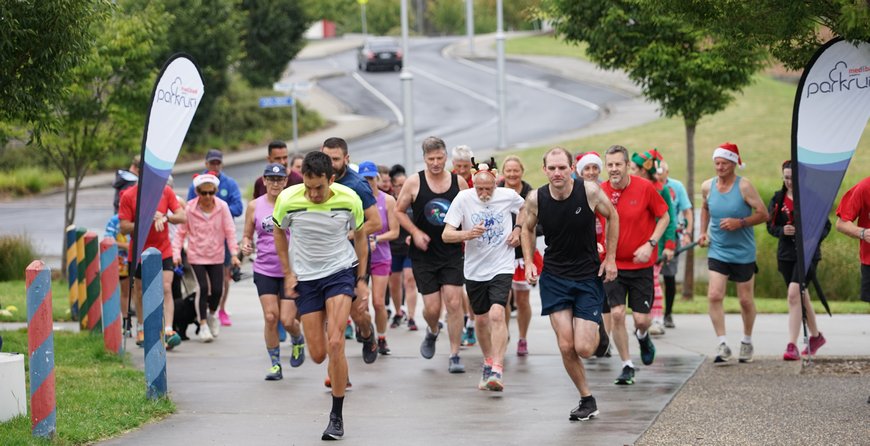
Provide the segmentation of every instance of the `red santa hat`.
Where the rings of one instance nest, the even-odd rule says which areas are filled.
[[[725,142],[715,149],[712,156],[713,159],[718,158],[723,158],[727,160],[735,163],[741,168],[745,167],[745,164],[742,162],[737,145],[729,142]]]
[[[594,151],[578,154],[576,157],[575,168],[578,176],[582,176],[582,172],[585,167],[590,164],[595,164],[599,167],[599,171],[603,171],[603,163],[601,157]]]

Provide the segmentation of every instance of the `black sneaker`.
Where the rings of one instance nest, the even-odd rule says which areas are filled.
[[[638,339],[640,346],[642,363],[645,365],[650,365],[654,362],[656,350],[649,333],[642,339]]]
[[[626,365],[623,369],[621,373],[615,381],[614,384],[619,385],[630,385],[634,384],[635,369],[633,367]]]
[[[599,412],[596,402],[593,396],[581,397],[581,398],[578,406],[570,412],[569,420],[574,421],[585,421],[598,416]]]
[[[597,348],[594,354],[595,357],[600,358],[604,357],[609,351],[610,341],[602,322],[599,326],[599,343]]]
[[[675,325],[673,321],[672,315],[665,315],[664,318],[664,327],[667,328],[675,328]]]
[[[390,350],[387,345],[385,338],[379,338],[377,342],[378,352],[379,354],[384,355],[388,355],[390,354]]]
[[[394,329],[399,327],[402,323],[404,319],[404,313],[397,313],[396,315],[392,317],[392,321],[389,327]]]
[[[371,333],[369,337],[363,340],[362,353],[363,359],[366,364],[370,364],[376,361],[378,354],[378,344],[376,340],[376,336],[375,332],[374,327],[371,327]]]
[[[425,336],[420,348],[421,356],[426,359],[430,359],[434,356],[436,348],[436,343],[438,335],[432,334],[427,327]]]
[[[322,435],[322,440],[329,441],[334,440],[338,440],[342,439],[344,434],[343,425],[343,419],[335,414],[330,414],[330,419],[328,425],[326,429]]]

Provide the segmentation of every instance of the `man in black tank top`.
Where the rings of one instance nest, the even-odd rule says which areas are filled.
[[[572,155],[564,148],[556,147],[545,153],[543,167],[549,180],[548,184],[528,194],[525,208],[526,216],[523,227],[522,242],[527,279],[531,285],[539,281],[543,315],[548,315],[556,335],[565,368],[580,394],[580,404],[569,413],[569,420],[587,420],[598,415],[597,405],[588,386],[584,367],[580,358],[590,358],[599,346],[600,334],[603,330],[601,311],[605,296],[602,279],[609,282],[616,278],[615,254],[619,227],[618,217],[611,203],[595,183],[572,180],[571,174],[574,168]],[[607,254],[602,264],[599,259],[595,231],[596,211],[607,220]],[[535,245],[535,227],[540,222],[547,246],[544,254],[543,271],[539,274],[533,260]]]
[[[460,243],[446,244],[441,235],[444,229],[444,218],[454,197],[462,190],[468,187],[466,181],[457,181],[457,176],[445,170],[447,156],[446,145],[440,138],[428,137],[422,143],[423,152],[426,169],[418,174],[408,177],[397,200],[397,216],[402,227],[408,231],[412,238],[409,254],[415,279],[424,301],[423,315],[428,327],[421,349],[421,356],[430,360],[435,354],[435,343],[439,334],[438,320],[440,316],[443,302],[447,309],[447,321],[451,352],[448,370],[452,373],[461,373],[465,370],[458,357],[463,326],[462,289],[464,283],[462,247]],[[413,221],[405,212],[410,207],[413,211]]]

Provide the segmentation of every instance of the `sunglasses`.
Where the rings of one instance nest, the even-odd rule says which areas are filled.
[[[216,193],[216,191],[199,191],[198,193],[203,196],[208,196],[215,195]]]

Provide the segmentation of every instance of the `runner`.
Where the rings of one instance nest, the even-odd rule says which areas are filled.
[[[104,234],[104,238],[111,238],[115,240],[118,250],[118,264],[121,314],[123,319],[122,330],[124,337],[131,337],[131,328],[128,324],[129,304],[130,299],[129,274],[128,251],[130,247],[127,236],[121,233],[120,228],[120,221],[117,213],[111,217],[107,223]]]
[[[756,263],[756,245],[752,226],[764,223],[768,220],[768,213],[755,187],[745,178],[736,175],[735,168],[743,165],[737,145],[726,142],[715,149],[712,156],[717,176],[702,183],[703,206],[700,215],[701,223],[700,228],[699,245],[703,247],[709,246],[708,257],[709,280],[708,289],[709,313],[718,340],[717,353],[713,362],[720,364],[725,363],[731,358],[731,351],[727,344],[723,303],[728,280],[735,282],[744,326],[744,334],[740,346],[739,363],[751,362],[753,358],[752,332],[756,314],[754,299],[754,279],[758,269]]]
[[[618,245],[615,254],[619,274],[615,281],[605,284],[613,325],[613,338],[622,361],[622,371],[614,383],[620,385],[630,385],[634,383],[635,367],[630,357],[625,320],[626,297],[632,313],[636,337],[640,345],[642,363],[646,365],[652,364],[655,357],[655,348],[647,330],[650,324],[649,314],[653,300],[653,266],[657,257],[656,247],[669,222],[668,207],[651,182],[639,177],[629,175],[629,158],[627,150],[623,146],[615,145],[606,150],[605,161],[610,180],[600,186],[615,208],[620,220],[625,223],[619,228]],[[606,247],[607,255],[614,251],[608,240]]]
[[[445,243],[442,238],[444,219],[452,201],[461,190],[467,189],[467,183],[445,170],[447,153],[444,141],[436,137],[428,137],[422,142],[423,155],[426,169],[407,179],[403,187],[397,203],[397,216],[401,225],[411,234],[413,242],[409,249],[415,280],[423,295],[424,307],[424,318],[429,326],[421,346],[421,356],[430,360],[435,354],[437,337],[440,333],[439,320],[443,304],[447,310],[447,323],[451,354],[448,369],[449,373],[464,373],[465,369],[460,360],[459,353],[463,321],[462,313],[463,257],[461,245]],[[409,208],[413,208],[413,220],[405,213]]]
[[[267,150],[267,164],[277,163],[282,165],[285,169],[288,168],[289,158],[289,152],[285,142],[276,140],[269,143]],[[267,193],[267,186],[264,180],[265,176],[261,176],[254,182],[253,200]],[[285,178],[285,189],[293,185],[302,183],[302,174],[290,169]]]
[[[397,328],[402,322],[403,317],[407,319],[407,326],[409,331],[417,331],[418,328],[415,321],[417,296],[417,288],[412,269],[409,255],[410,235],[405,228],[400,225],[399,238],[390,242],[392,259],[391,272],[389,286],[390,293],[395,308],[401,308],[403,296],[406,309],[405,314],[395,314],[390,328]],[[390,169],[393,196],[397,199],[406,179],[405,167],[397,164]]]
[[[365,288],[368,251],[361,200],[353,190],[334,182],[334,174],[330,157],[320,151],[306,154],[302,167],[304,183],[285,190],[277,198],[273,215],[274,223],[279,230],[273,232],[275,247],[285,276],[284,291],[286,296],[295,301],[307,340],[311,359],[319,364],[328,357],[328,375],[331,382],[332,406],[327,427],[322,436],[323,441],[341,439],[344,435],[342,410],[348,378],[348,366],[345,354],[344,327],[355,296],[355,281]],[[287,228],[291,231],[293,238],[292,251],[288,257]],[[353,232],[354,246],[347,242],[347,231]]]
[[[669,167],[667,162],[663,160],[660,165],[661,171],[659,181],[670,188],[672,201],[675,206],[677,220],[677,249],[691,244],[694,236],[694,217],[693,206],[684,186],[681,182],[669,176]],[[664,278],[665,290],[665,299],[664,328],[675,328],[672,313],[676,292],[676,278],[680,256],[676,255],[672,260],[663,263],[661,274]]]
[[[619,216],[596,183],[575,181],[571,177],[573,170],[571,154],[562,147],[554,147],[543,156],[543,168],[549,183],[529,193],[525,205],[525,219],[522,230],[522,243],[527,279],[532,285],[540,280],[541,288],[542,315],[548,315],[556,336],[564,366],[580,395],[580,403],[569,413],[569,420],[587,420],[600,414],[588,384],[582,359],[592,356],[598,345],[602,322],[600,313],[605,296],[602,280],[609,282],[616,278],[617,270],[614,262],[619,228]],[[607,218],[607,246],[611,247],[604,261],[600,261],[594,235],[596,212]],[[540,275],[533,261],[536,224],[541,223],[547,247],[544,254],[544,266]]]
[[[525,203],[521,196],[511,189],[496,187],[495,165],[491,160],[491,164],[478,164],[473,178],[474,188],[459,192],[453,201],[444,219],[443,241],[447,243],[465,242],[466,253],[464,265],[464,273],[481,349],[484,356],[483,372],[478,388],[499,391],[503,391],[504,358],[508,334],[505,318],[507,300],[514,270],[514,248],[520,245],[520,232],[523,216],[519,217],[519,224],[512,224],[512,216],[519,213]]]
[[[453,168],[452,173],[455,174],[466,181],[469,188],[473,187],[472,163],[474,155],[470,147],[466,145],[460,145],[452,148],[452,160]],[[462,296],[464,319],[464,326],[461,341],[461,346],[471,346],[475,345],[477,341],[475,331],[475,316],[471,306],[469,296],[464,287],[462,290]]]
[[[368,235],[371,261],[372,299],[375,312],[375,321],[378,339],[378,351],[382,356],[390,353],[386,340],[386,332],[388,317],[385,304],[387,287],[392,264],[392,259],[389,242],[397,238],[399,234],[399,224],[395,212],[396,201],[393,197],[378,189],[379,175],[378,168],[372,161],[365,161],[359,165],[359,174],[368,181],[370,187],[375,193],[379,215],[383,225],[376,233]]]
[[[256,258],[253,265],[254,282],[257,288],[264,317],[264,339],[271,366],[265,378],[270,381],[283,379],[282,367],[280,363],[280,342],[278,326],[287,326],[291,336],[292,351],[290,361],[291,367],[300,367],[304,361],[304,338],[301,331],[301,327],[295,316],[297,312],[295,301],[288,299],[284,292],[284,277],[282,267],[275,248],[273,211],[277,197],[285,187],[288,175],[286,167],[278,162],[266,165],[263,176],[267,194],[250,201],[246,209],[243,235],[241,247],[243,255],[251,255],[254,251],[254,237],[256,233]],[[289,239],[290,234],[284,234]]]

